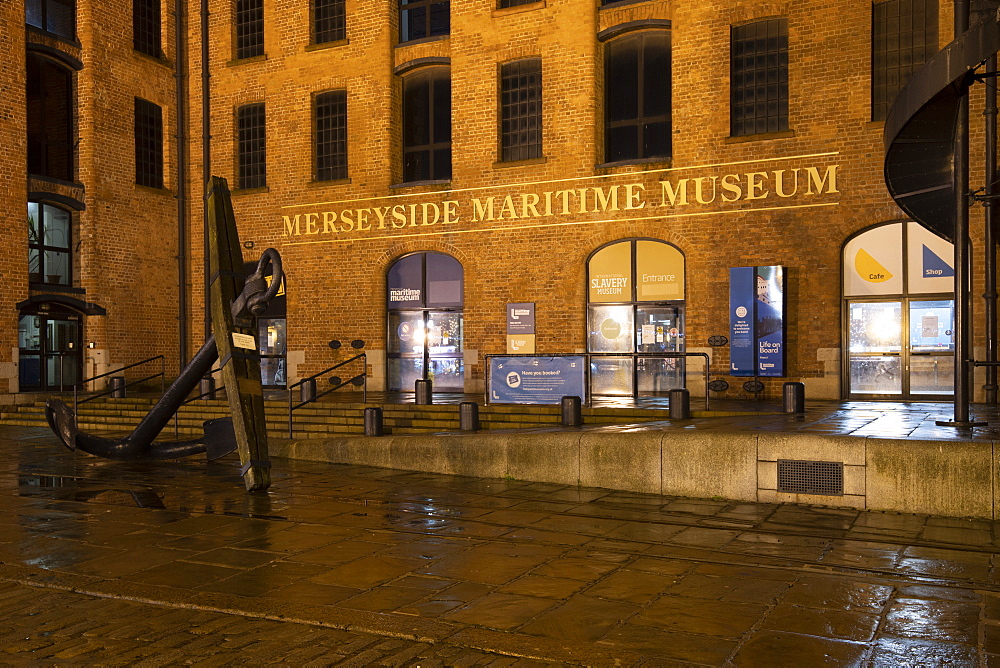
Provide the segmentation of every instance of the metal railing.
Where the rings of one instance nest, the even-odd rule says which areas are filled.
[[[316,374],[302,379],[286,388],[288,401],[288,432],[289,438],[293,438],[293,412],[327,394],[350,384],[363,387],[363,402],[367,403],[367,356],[364,351],[354,356],[340,362]],[[362,373],[345,380],[338,376],[332,376],[329,380],[332,387],[314,395],[293,405],[292,392],[294,388],[302,386],[309,382],[315,382],[318,378],[359,359],[362,359]]]
[[[181,407],[197,400],[214,395],[222,390],[216,386],[209,390],[184,400],[178,407],[173,416],[175,437],[176,439],[179,434],[179,411]],[[203,378],[213,378],[215,374],[221,372],[221,367],[209,371]]]
[[[489,397],[490,377],[492,366],[489,361],[493,358],[574,357],[585,357],[585,389],[586,397],[581,397],[582,401],[589,405],[592,397],[590,368],[593,358],[626,358],[634,360],[655,359],[684,359],[690,357],[700,357],[704,359],[705,393],[705,410],[709,410],[710,392],[708,388],[710,376],[710,356],[704,352],[687,352],[683,353],[578,353],[556,354],[498,354],[485,356],[486,374],[486,405],[490,403]],[[637,377],[638,370],[633,368],[633,377],[632,382],[633,390],[632,397],[639,398],[639,391]],[[685,386],[686,386],[687,369],[685,364],[684,368]]]
[[[128,387],[160,377],[161,381],[161,398],[165,391],[165,357],[161,354],[117,369],[85,379],[74,385],[74,419],[77,419],[79,405],[92,401],[101,397],[110,395],[120,389],[123,390]],[[129,382],[125,381],[124,385],[112,387],[104,391],[96,393],[84,399],[79,399],[79,390],[87,384],[99,379],[112,376],[121,375],[124,371],[160,360],[160,372]]]

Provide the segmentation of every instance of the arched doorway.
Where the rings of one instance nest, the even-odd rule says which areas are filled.
[[[598,395],[664,395],[671,389],[684,386],[684,359],[653,357],[649,353],[680,353],[684,351],[684,321],[685,261],[681,251],[669,243],[653,239],[626,239],[607,244],[594,251],[588,260],[588,353],[607,353],[591,357],[591,393]]]
[[[915,222],[894,222],[868,228],[846,240],[842,254],[844,285],[844,373],[847,395],[851,398],[898,399],[929,399],[953,394],[954,354],[953,245]]]
[[[464,288],[463,267],[455,258],[440,252],[419,252],[400,257],[390,267],[387,274],[387,390],[392,391],[413,391],[417,379],[432,379],[434,391],[464,392],[463,301]]]

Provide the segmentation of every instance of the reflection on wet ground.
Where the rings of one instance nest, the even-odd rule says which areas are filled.
[[[269,494],[244,494],[234,456],[209,465],[197,459],[146,464],[111,462],[68,452],[41,430],[5,429],[0,434],[6,458],[0,469],[0,583],[31,582],[33,586],[271,619],[292,618],[303,622],[562,662],[646,661],[657,666],[669,660],[709,665],[975,665],[995,662],[1000,651],[1000,537],[997,522],[824,508],[669,497],[500,479],[469,478],[360,467],[276,460]],[[41,635],[26,656],[45,658]],[[6,605],[3,616],[18,615],[16,605]]]

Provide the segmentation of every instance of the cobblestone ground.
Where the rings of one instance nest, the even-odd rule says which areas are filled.
[[[313,666],[333,664],[363,666],[536,666],[545,664],[441,643],[434,644],[335,629],[198,610],[170,608],[9,583],[0,584],[0,614],[6,627],[0,634],[0,657],[4,664],[60,664],[73,663],[116,666],[155,666],[180,664],[207,667],[239,664]]]
[[[235,457],[210,464],[197,460],[130,465],[68,452],[45,431],[5,429],[0,440],[0,664],[67,664],[502,665],[529,664],[768,666],[1000,666],[1000,524],[989,521],[660,496],[556,485],[276,460],[269,494],[245,494]]]

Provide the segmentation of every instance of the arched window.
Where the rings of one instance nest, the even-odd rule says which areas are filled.
[[[69,211],[52,205],[36,202],[28,202],[28,249],[29,283],[70,286],[72,282],[71,250],[72,246],[72,218]]]
[[[669,30],[654,30],[635,33],[610,41],[605,46],[605,162],[669,157],[671,153],[671,34]]]
[[[433,67],[420,70],[403,78],[402,130],[403,160],[403,182],[436,180],[447,180],[451,178],[451,88],[450,69],[445,67]]]
[[[847,392],[851,397],[901,399],[953,394],[954,365],[954,297],[953,245],[915,222],[896,222],[868,228],[846,240],[842,254],[846,321],[844,327],[845,353],[844,358]]]
[[[26,58],[27,96],[28,173],[68,181],[73,181],[73,77],[69,70],[42,56],[29,52]]]
[[[587,267],[588,289],[588,352],[592,353],[591,362],[591,393],[599,395],[629,395],[634,396],[664,394],[674,387],[684,387],[684,359],[654,355],[684,352],[684,324],[685,262],[683,254],[673,245],[655,239],[627,239],[604,245],[590,256]]]
[[[387,326],[388,391],[414,391],[414,382],[419,379],[431,379],[435,391],[464,392],[463,299],[464,279],[462,266],[455,258],[439,252],[418,252],[396,259],[387,272]]]

